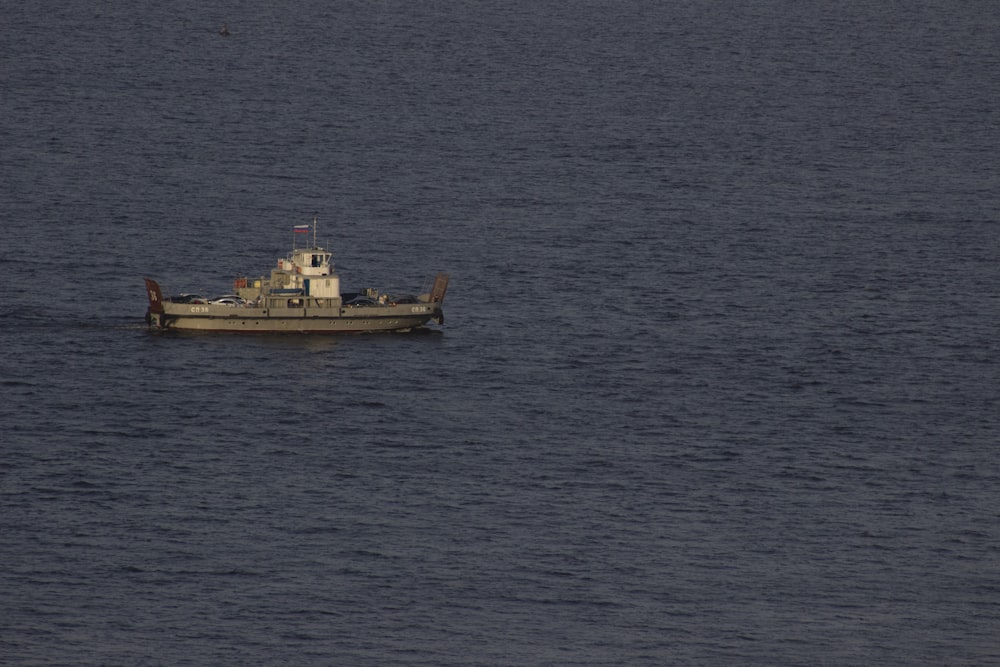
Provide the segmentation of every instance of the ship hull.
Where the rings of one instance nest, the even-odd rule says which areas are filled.
[[[413,304],[351,308],[280,309],[234,308],[226,306],[169,304],[164,304],[163,312],[149,312],[148,317],[149,324],[159,330],[246,333],[289,333],[322,334],[402,331],[421,327],[433,318],[440,322],[442,318],[440,307],[436,304]]]

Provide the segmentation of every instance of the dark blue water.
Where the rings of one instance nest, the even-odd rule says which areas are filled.
[[[654,2],[386,2],[26,3],[6,8],[0,36],[0,660],[11,665],[979,665],[1000,662],[1000,330],[998,193],[1000,16],[993,3]],[[331,337],[157,336],[145,332],[144,274],[173,291],[227,292],[235,274],[264,272],[315,214],[347,287],[425,288],[437,270],[451,272],[446,325],[430,335]]]

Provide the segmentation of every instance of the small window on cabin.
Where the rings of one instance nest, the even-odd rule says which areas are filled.
[[[322,265],[321,260],[322,256],[320,255],[313,255],[312,258],[312,266],[315,267],[319,267]]]

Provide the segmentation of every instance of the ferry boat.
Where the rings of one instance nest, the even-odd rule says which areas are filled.
[[[269,275],[256,278],[242,276],[235,279],[232,294],[214,299],[188,294],[165,298],[158,282],[147,277],[145,283],[149,305],[146,316],[147,326],[158,331],[188,331],[266,333],[310,333],[319,334],[406,331],[421,327],[431,321],[443,324],[444,318],[442,306],[449,280],[448,273],[437,273],[430,292],[416,296],[384,294],[371,287],[356,294],[341,294],[339,276],[335,273],[331,253],[316,243],[316,219],[312,225],[295,225],[294,238],[312,231],[312,246],[296,247],[284,258],[279,259]]]

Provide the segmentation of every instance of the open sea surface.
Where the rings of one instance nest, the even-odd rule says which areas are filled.
[[[6,3],[0,42],[0,665],[802,665],[983,665],[1000,663],[1000,49],[1000,13],[995,2],[574,1],[53,2]],[[291,248],[292,228],[316,217],[345,286],[425,291],[437,270],[451,272],[445,325],[417,335],[304,336],[160,335],[146,332],[143,275],[158,279],[168,292],[228,293],[235,275],[261,275]]]

